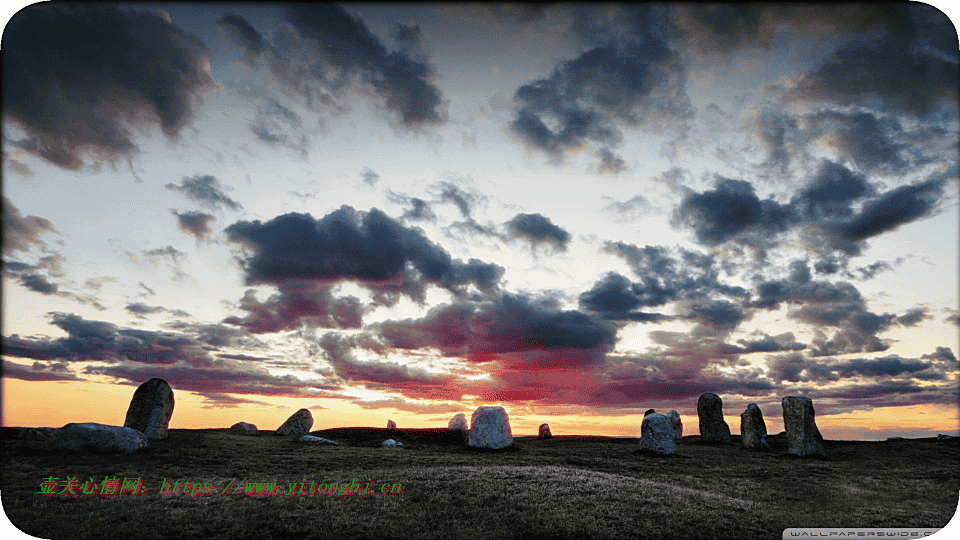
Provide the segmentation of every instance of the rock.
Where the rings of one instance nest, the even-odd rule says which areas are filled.
[[[701,440],[705,442],[718,442],[727,443],[731,442],[731,436],[729,427],[723,418],[722,409],[722,400],[716,394],[710,393],[705,393],[700,396],[697,406],[699,421]]]
[[[651,413],[644,416],[641,426],[641,449],[650,451],[657,455],[676,455],[675,434],[673,424],[667,416],[659,413]]]
[[[229,431],[235,433],[242,435],[252,436],[256,436],[258,434],[258,430],[256,426],[252,424],[244,422],[239,422],[230,427]]]
[[[449,421],[448,426],[448,430],[462,430],[466,431],[468,428],[466,419],[464,413],[458,413]]]
[[[888,441],[892,441],[907,440],[903,437],[890,437],[886,439]]]
[[[323,444],[338,445],[338,443],[331,440],[315,436],[309,435],[304,435],[298,439],[298,442],[308,443]]]
[[[761,411],[755,403],[750,403],[741,415],[741,434],[742,444],[744,448],[759,450],[772,450],[767,441],[767,432]]]
[[[133,396],[127,412],[124,427],[132,428],[141,432],[149,439],[165,439],[168,434],[168,425],[174,409],[174,396],[171,386],[161,378],[152,378],[138,387]]]
[[[58,448],[76,451],[89,450],[101,452],[132,453],[148,445],[148,440],[145,434],[133,428],[92,423],[71,423],[60,428],[52,438],[54,446]]]
[[[549,425],[546,423],[542,423],[539,427],[538,439],[544,439],[551,438],[552,436]]]
[[[648,409],[644,414],[644,416],[648,416],[647,415],[657,412],[653,409]]]
[[[500,449],[513,446],[513,439],[508,414],[502,406],[480,406],[473,412],[470,423],[469,446],[477,448]]]
[[[397,429],[397,427],[396,423],[392,420],[388,420],[387,425],[387,429],[389,430],[393,430]]]
[[[683,427],[681,419],[679,413],[675,410],[671,410],[667,416],[671,421],[675,432],[675,440],[682,440],[682,435]]]
[[[400,442],[391,439],[390,439],[383,441],[382,446],[388,448],[402,448],[403,444]]]
[[[801,456],[824,455],[823,439],[815,423],[815,415],[812,400],[806,397],[795,397],[789,396],[782,399],[784,425],[789,447],[788,452]]]
[[[309,432],[313,424],[313,419],[309,410],[305,409],[301,409],[292,415],[275,431],[275,435],[302,435]]]
[[[936,436],[936,440],[947,440],[952,438],[952,436],[943,434],[939,434]]]

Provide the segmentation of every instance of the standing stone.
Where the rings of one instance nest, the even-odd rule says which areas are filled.
[[[815,415],[812,400],[806,397],[797,397],[789,396],[782,399],[784,425],[789,447],[788,451],[799,456],[824,455],[823,439],[815,423]]]
[[[675,440],[682,440],[682,433],[683,427],[681,419],[679,413],[675,410],[671,410],[667,416],[671,421],[675,434]]]
[[[388,419],[387,425],[387,429],[389,430],[393,430],[397,429],[397,427],[396,423],[392,420],[390,420]]]
[[[258,434],[258,430],[256,426],[252,424],[244,422],[239,422],[230,427],[229,431],[235,433],[242,435],[252,436],[256,436]]]
[[[716,394],[710,393],[703,393],[698,400],[697,408],[699,420],[701,439],[705,442],[722,442],[727,443],[731,442],[731,437],[730,430],[723,417],[722,410],[722,400]]]
[[[542,423],[539,427],[538,439],[544,439],[551,438],[552,434],[549,425],[546,423]]]
[[[149,439],[165,439],[168,435],[168,425],[174,409],[174,395],[171,387],[165,380],[158,378],[152,378],[138,387],[133,396],[126,415],[124,426],[142,432]]]
[[[513,439],[508,414],[502,406],[480,406],[473,412],[470,423],[469,446],[477,448],[500,449],[513,446]]]
[[[658,413],[651,413],[644,416],[641,426],[641,449],[651,451],[658,455],[676,455],[675,432],[672,422],[668,417]]]
[[[309,433],[313,423],[313,419],[309,410],[305,409],[301,409],[289,417],[275,432],[274,435],[303,435]]]
[[[464,413],[458,413],[449,421],[448,426],[448,430],[461,430],[466,431],[468,428],[466,419]]]
[[[78,451],[87,450],[102,452],[132,453],[148,445],[148,440],[144,433],[133,428],[107,425],[96,423],[69,423],[58,430],[53,437],[53,443],[56,448]]]
[[[644,416],[646,416],[656,412],[654,409],[648,409],[644,414]]]
[[[771,450],[767,440],[767,432],[761,411],[755,403],[750,403],[746,409],[741,415],[741,437],[743,447],[748,449],[765,450]]]

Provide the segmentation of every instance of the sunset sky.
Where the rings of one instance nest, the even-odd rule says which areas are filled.
[[[59,427],[72,421],[121,425],[136,386],[155,376],[169,381],[177,398],[170,428],[219,428],[242,420],[272,431],[299,408],[311,409],[316,429],[354,426],[445,427],[452,415],[493,403],[507,408],[515,435],[533,435],[543,421],[558,435],[638,436],[644,410],[680,411],[686,435],[698,434],[696,402],[703,391],[719,394],[733,434],[748,403],[760,405],[769,433],[782,431],[782,397],[809,396],[825,438],[853,440],[959,434],[958,314],[958,41],[954,24],[928,5],[469,5],[139,4],[32,5],[11,18],[3,36],[3,425]]]

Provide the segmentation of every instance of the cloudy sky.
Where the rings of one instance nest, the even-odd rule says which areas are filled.
[[[771,433],[782,431],[782,396],[810,396],[825,437],[854,439],[958,433],[958,40],[952,21],[929,5],[778,5],[484,6],[212,4],[133,4],[33,5],[12,17],[3,36],[3,424],[54,427],[79,420],[121,425],[134,388],[154,376],[168,380],[177,395],[171,428],[225,427],[242,420],[272,430],[301,406],[312,410],[316,429],[341,426],[437,427],[483,403],[504,405],[519,436],[548,421],[554,433],[638,436],[643,410],[680,411],[688,434],[697,434],[696,401],[703,391],[719,394],[734,434],[747,403],[758,403]]]

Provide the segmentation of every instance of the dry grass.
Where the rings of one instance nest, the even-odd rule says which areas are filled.
[[[756,453],[732,445],[708,446],[689,436],[678,444],[679,457],[657,458],[638,453],[638,440],[595,437],[518,438],[513,452],[476,452],[463,446],[463,440],[442,430],[387,430],[367,428],[328,430],[313,433],[340,442],[338,447],[297,444],[294,437],[243,437],[220,430],[172,430],[170,437],[132,455],[103,455],[52,451],[44,440],[10,440],[10,429],[4,429],[3,506],[11,521],[27,533],[47,539],[140,538],[424,538],[428,539],[701,538],[778,538],[787,527],[943,527],[956,511],[960,486],[960,444],[956,441],[827,442],[828,459],[805,460],[786,454],[783,441],[773,436],[774,453]],[[298,496],[255,497],[245,496],[160,497],[159,488],[164,478],[226,485],[232,481],[277,482],[288,492],[289,484],[357,481],[363,485],[403,484],[403,494],[364,497]],[[141,478],[151,492],[141,497],[46,497],[36,493],[47,476]],[[378,444],[389,437],[404,442],[404,449],[381,449]]]

